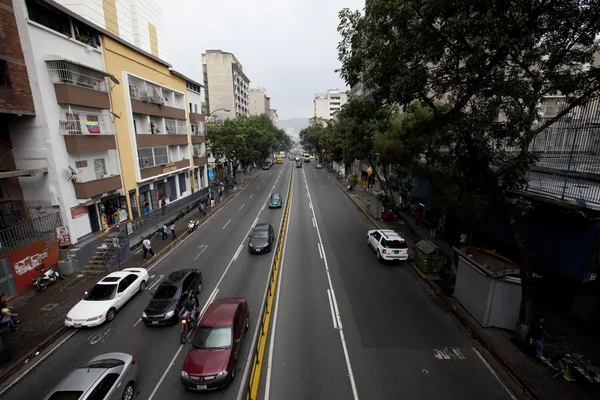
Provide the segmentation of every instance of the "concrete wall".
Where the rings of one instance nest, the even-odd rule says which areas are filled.
[[[213,116],[219,118],[235,118],[235,108],[233,86],[233,76],[232,63],[233,59],[232,55],[223,53],[214,53],[210,52],[202,55],[203,64],[206,64],[206,74],[208,81],[208,89],[210,108],[210,112],[223,108],[228,109],[230,112],[220,111],[216,112]]]

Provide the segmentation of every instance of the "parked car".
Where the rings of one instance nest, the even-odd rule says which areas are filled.
[[[273,193],[271,196],[269,203],[269,208],[281,208],[282,206],[282,200],[281,195],[277,193]]]
[[[134,357],[128,354],[115,352],[103,354],[92,359],[86,364],[79,367],[69,374],[44,400],[129,400],[133,399],[138,372],[138,365]]]
[[[142,314],[142,320],[145,325],[163,325],[175,323],[179,321],[178,309],[180,309],[187,298],[187,294],[191,292],[198,293],[201,291],[203,278],[200,269],[183,269],[172,273],[162,282],[160,283],[148,305],[144,310]]]
[[[252,232],[249,236],[248,248],[250,253],[265,253],[271,251],[271,247],[275,237],[273,228],[270,224],[266,223],[260,223],[255,226]]]
[[[113,320],[117,311],[122,307],[137,293],[145,290],[149,275],[146,269],[142,268],[127,268],[120,271],[114,272],[106,276],[95,285],[89,291],[85,293],[85,297],[69,311],[65,320],[65,325],[73,328],[90,327],[100,325],[105,322],[109,322]]]
[[[190,348],[182,367],[181,376],[182,384],[188,389],[201,391],[212,390],[228,386],[235,379],[237,367],[237,359],[245,334],[249,327],[249,309],[247,301],[241,298],[225,298],[216,300],[209,306],[199,323]]]
[[[367,234],[367,244],[376,252],[377,260],[397,260],[404,261],[408,259],[408,247],[404,239],[396,231],[385,229],[380,230],[370,230]]]
[[[322,169],[322,164],[321,163],[317,163],[316,168],[318,169]]]

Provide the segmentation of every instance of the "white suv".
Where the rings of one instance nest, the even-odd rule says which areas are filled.
[[[395,231],[387,229],[383,229],[381,230],[370,230],[367,234],[367,243],[376,253],[378,260],[397,260],[404,261],[408,259],[408,247],[404,239]]]

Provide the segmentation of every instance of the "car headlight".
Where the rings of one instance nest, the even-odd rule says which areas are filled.
[[[226,371],[222,371],[217,374],[217,379],[220,378],[226,377],[228,374],[229,373],[225,370]]]
[[[72,318],[68,317],[66,317],[66,321],[71,322],[72,322]]]
[[[86,319],[86,322],[90,322],[95,321],[101,319],[102,319],[103,316],[101,315],[96,316],[91,318]]]
[[[252,243],[249,243],[249,247],[253,247]]]
[[[142,312],[142,318],[147,318],[147,314],[144,312]]]
[[[174,316],[175,311],[173,310],[174,311],[170,311],[165,314],[165,318],[169,319],[170,318]]]
[[[181,372],[181,378],[185,379],[189,379],[189,376],[187,372],[183,370]]]

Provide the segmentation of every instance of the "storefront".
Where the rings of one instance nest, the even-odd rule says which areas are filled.
[[[115,194],[101,198],[97,205],[98,209],[98,213],[101,229],[104,230],[117,223],[122,223],[129,218],[127,208],[126,197],[119,194]]]

